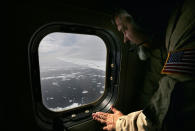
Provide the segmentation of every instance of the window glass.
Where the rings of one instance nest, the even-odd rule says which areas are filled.
[[[107,50],[104,42],[99,36],[92,35],[69,33],[54,32],[47,35],[42,39],[39,45],[38,52],[39,56],[40,76],[42,96],[43,103],[45,107],[52,111],[58,112],[88,104],[97,101],[103,94],[105,90],[105,76],[106,62]]]

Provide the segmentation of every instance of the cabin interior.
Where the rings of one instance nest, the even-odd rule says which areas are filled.
[[[69,1],[22,2],[18,2],[8,3],[8,15],[6,16],[8,33],[8,40],[13,41],[10,43],[6,43],[5,51],[6,59],[3,63],[8,69],[8,74],[6,71],[6,84],[2,84],[3,104],[3,124],[5,131],[12,130],[45,131],[50,130],[91,131],[98,131],[102,130],[103,125],[93,120],[92,121],[91,113],[99,110],[102,111],[109,112],[110,105],[114,105],[118,109],[125,114],[144,108],[158,87],[158,81],[161,77],[160,71],[163,65],[161,64],[164,58],[166,58],[166,52],[160,54],[160,49],[154,49],[151,57],[149,61],[141,61],[135,52],[130,52],[129,50],[131,46],[123,43],[123,37],[111,22],[113,10],[117,7],[123,8],[131,12],[133,16],[140,16],[138,21],[149,23],[147,28],[157,31],[162,43],[168,19],[171,11],[176,6],[176,1],[169,2],[163,1],[149,1],[133,0],[125,1],[121,0],[115,1],[108,0],[80,1],[73,0]],[[74,26],[83,28],[77,33],[82,33],[82,30],[92,29],[102,30],[109,35],[109,39],[111,39],[110,47],[107,47],[112,54],[107,56],[107,72],[105,80],[107,81],[107,85],[105,87],[107,91],[101,103],[74,109],[70,111],[64,111],[57,113],[44,109],[36,104],[40,102],[37,93],[40,89],[40,79],[38,79],[32,74],[38,70],[37,66],[33,66],[34,59],[32,45],[37,32],[47,27],[55,25],[56,24],[62,25],[58,29],[62,31],[61,27],[66,30],[65,26],[71,26],[71,32],[74,32]],[[66,120],[72,113],[76,114],[87,109],[87,107],[91,109],[88,115],[75,119]],[[151,62],[156,63],[156,67],[150,66]],[[110,77],[114,77],[114,82],[110,83]],[[114,69],[110,64],[114,63]],[[113,59],[108,57],[115,57]],[[97,108],[93,106],[99,106]]]

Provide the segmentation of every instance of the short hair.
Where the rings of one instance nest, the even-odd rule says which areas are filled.
[[[112,19],[112,23],[116,26],[115,20],[118,16],[121,20],[122,17],[124,17],[130,20],[133,20],[133,18],[126,10],[122,9],[115,9],[113,13]]]
[[[141,28],[141,25],[140,27],[138,23],[137,25],[137,23],[131,14],[129,14],[126,10],[119,8],[120,9],[115,9],[113,13],[112,20],[112,25],[113,23],[116,28],[117,26],[115,22],[115,20],[118,16],[118,18],[122,19],[122,17],[126,17],[124,18],[129,22],[138,30],[142,32],[146,32]]]
[[[118,9],[117,11],[116,9],[113,15],[113,18],[125,16],[125,17],[129,17],[132,18],[132,17],[126,10],[122,9]]]

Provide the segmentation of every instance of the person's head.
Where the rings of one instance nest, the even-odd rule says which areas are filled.
[[[113,16],[113,21],[116,26],[118,31],[123,33],[124,39],[124,43],[128,42],[129,40],[132,43],[137,45],[143,42],[148,40],[148,36],[136,23],[133,18],[127,11],[120,9],[116,11]]]
[[[121,9],[116,12],[115,13],[113,17],[113,21],[115,25],[116,26],[118,31],[123,33],[124,44],[125,43],[130,42],[132,44],[136,44],[137,46],[137,53],[141,61],[142,60],[146,60],[148,57],[149,56],[148,53],[145,48],[144,45],[140,45],[148,42],[149,36],[141,27],[137,25],[132,16],[129,14],[124,10]]]

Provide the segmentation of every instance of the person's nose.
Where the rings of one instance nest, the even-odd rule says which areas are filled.
[[[129,40],[125,33],[124,34],[124,43],[127,43]]]

